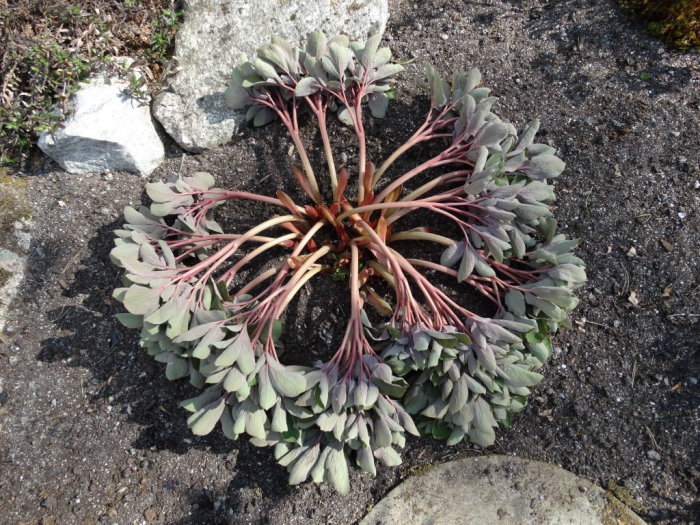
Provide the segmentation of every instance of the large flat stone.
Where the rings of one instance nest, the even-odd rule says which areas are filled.
[[[228,0],[186,0],[184,22],[177,33],[175,54],[177,58],[178,72],[171,80],[168,89],[160,93],[154,101],[153,112],[168,134],[184,149],[195,152],[215,147],[227,141],[244,121],[244,114],[227,108],[223,100],[223,92],[227,87],[231,71],[236,66],[240,52],[252,57],[258,47],[269,41],[272,36],[278,36],[299,45],[309,32],[320,29],[332,36],[343,33],[354,39],[363,39],[372,34],[384,31],[388,17],[388,0],[320,0],[309,2],[294,0],[242,0],[235,2]]]
[[[452,525],[456,524],[495,525],[645,525],[640,518],[610,494],[597,486],[555,465],[507,456],[484,456],[448,462],[434,467],[423,473],[410,477],[382,499],[362,521],[360,525]]]

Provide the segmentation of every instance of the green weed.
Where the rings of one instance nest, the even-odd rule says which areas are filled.
[[[642,18],[648,21],[648,28],[652,33],[661,37],[679,49],[700,48],[700,3],[696,0],[620,0],[620,4]]]
[[[35,143],[38,133],[55,129],[61,119],[60,111],[86,78],[97,69],[111,71],[116,69],[110,58],[117,56],[131,56],[139,62],[139,67],[147,71],[146,81],[133,77],[129,82],[133,92],[141,96],[156,88],[166,68],[174,36],[182,20],[182,13],[176,0],[128,0],[101,5],[98,10],[91,0],[43,2],[34,4],[25,0],[9,5],[5,3],[0,7],[0,128],[0,161],[4,166],[20,167]]]

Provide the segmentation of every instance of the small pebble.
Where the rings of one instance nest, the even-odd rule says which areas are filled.
[[[144,511],[144,518],[148,521],[154,521],[156,520],[158,516],[156,511],[152,508],[149,508]]]
[[[678,214],[677,214],[680,219],[684,219],[686,216],[687,215],[683,212],[678,212]]]
[[[647,457],[651,460],[655,461],[659,461],[661,460],[661,456],[660,455],[657,451],[653,450],[649,450],[648,452],[647,450]]]
[[[446,41],[449,38],[447,34],[441,34],[441,38]]]

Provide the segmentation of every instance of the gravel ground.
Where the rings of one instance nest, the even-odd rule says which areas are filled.
[[[351,471],[352,494],[340,498],[328,485],[287,486],[285,470],[276,464],[269,450],[226,440],[218,430],[203,438],[192,436],[177,401],[192,396],[191,386],[165,381],[162,367],[139,351],[134,333],[121,327],[112,316],[121,306],[109,297],[120,276],[107,257],[123,206],[144,201],[143,181],[130,174],[68,175],[46,160],[35,162],[27,196],[34,211],[27,277],[9,313],[0,349],[0,523],[207,523],[352,524],[401,480],[433,464],[464,456],[497,453],[553,462],[614,492],[650,523],[699,524],[700,448],[700,153],[700,60],[697,54],[671,53],[610,1],[485,0],[408,2],[394,0],[386,40],[399,60],[410,60],[385,122],[369,123],[370,153],[378,157],[409,136],[426,107],[415,82],[426,62],[446,73],[457,67],[476,66],[499,99],[496,112],[519,127],[537,116],[542,120],[541,140],[555,146],[569,168],[556,184],[559,226],[569,236],[585,239],[577,254],[587,262],[589,282],[582,290],[573,328],[556,336],[555,352],[526,410],[518,415],[512,428],[499,431],[497,444],[485,450],[469,444],[448,447],[428,439],[409,439],[400,468],[381,468],[376,478]],[[151,177],[156,179],[172,172],[210,171],[226,186],[265,192],[286,184],[288,138],[275,126],[245,131],[227,146],[198,156],[184,155],[171,145],[169,160]],[[287,346],[322,341],[342,311],[329,289],[310,289],[324,308],[297,306]],[[333,136],[352,163],[353,149],[347,131],[335,128]],[[255,216],[242,208],[240,217]]]

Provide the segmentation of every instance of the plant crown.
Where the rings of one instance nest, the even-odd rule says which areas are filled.
[[[586,281],[582,261],[570,252],[579,242],[555,234],[556,222],[552,217],[553,189],[548,180],[561,174],[565,166],[549,146],[532,142],[540,124],[535,120],[521,133],[490,111],[494,101],[476,69],[456,72],[450,82],[427,67],[430,108],[423,124],[378,167],[367,160],[363,113],[366,106],[374,117],[383,117],[392,96],[394,77],[403,69],[374,35],[362,44],[314,32],[303,50],[277,38],[235,69],[225,97],[232,108],[247,110],[247,118],[258,127],[278,118],[289,131],[302,164],[290,170],[309,201],[301,205],[279,190],[275,197],[217,188],[213,177],[205,172],[147,185],[151,208],[125,208],[126,225],[118,231],[111,259],[126,271],[125,285],[113,292],[129,313],[117,314],[124,325],[141,330],[141,345],[165,366],[168,379],[187,378],[204,392],[181,405],[192,413],[187,422],[195,435],[206,435],[218,424],[231,440],[247,433],[256,446],[273,446],[276,459],[289,470],[289,483],[330,481],[341,494],[349,491],[348,461],[375,475],[377,460],[389,466],[399,465],[406,435],[431,435],[453,445],[465,439],[486,447],[494,443],[496,426],[509,424],[541,377],[537,371],[551,354],[550,337],[578,302],[572,291]],[[329,360],[306,366],[284,363],[280,356],[281,317],[291,299],[312,277],[347,274],[351,311],[342,343]],[[242,233],[226,233],[214,217],[217,206],[241,199],[262,202],[276,209],[269,219]],[[359,144],[357,174],[336,168],[327,129],[327,115],[332,112],[354,129]],[[470,287],[493,304],[494,316],[480,317],[429,281],[426,272],[441,272]],[[315,115],[326,158],[328,185],[320,186],[300,133],[298,117],[303,111]],[[460,232],[451,239],[422,227],[401,229],[402,218],[419,210],[430,213]],[[429,141],[443,145],[438,153],[406,172],[395,173],[395,160],[415,146]],[[249,273],[248,281],[237,279],[242,269],[272,248],[289,250],[277,267]],[[401,247],[422,242],[442,245],[439,261],[404,257]]]

